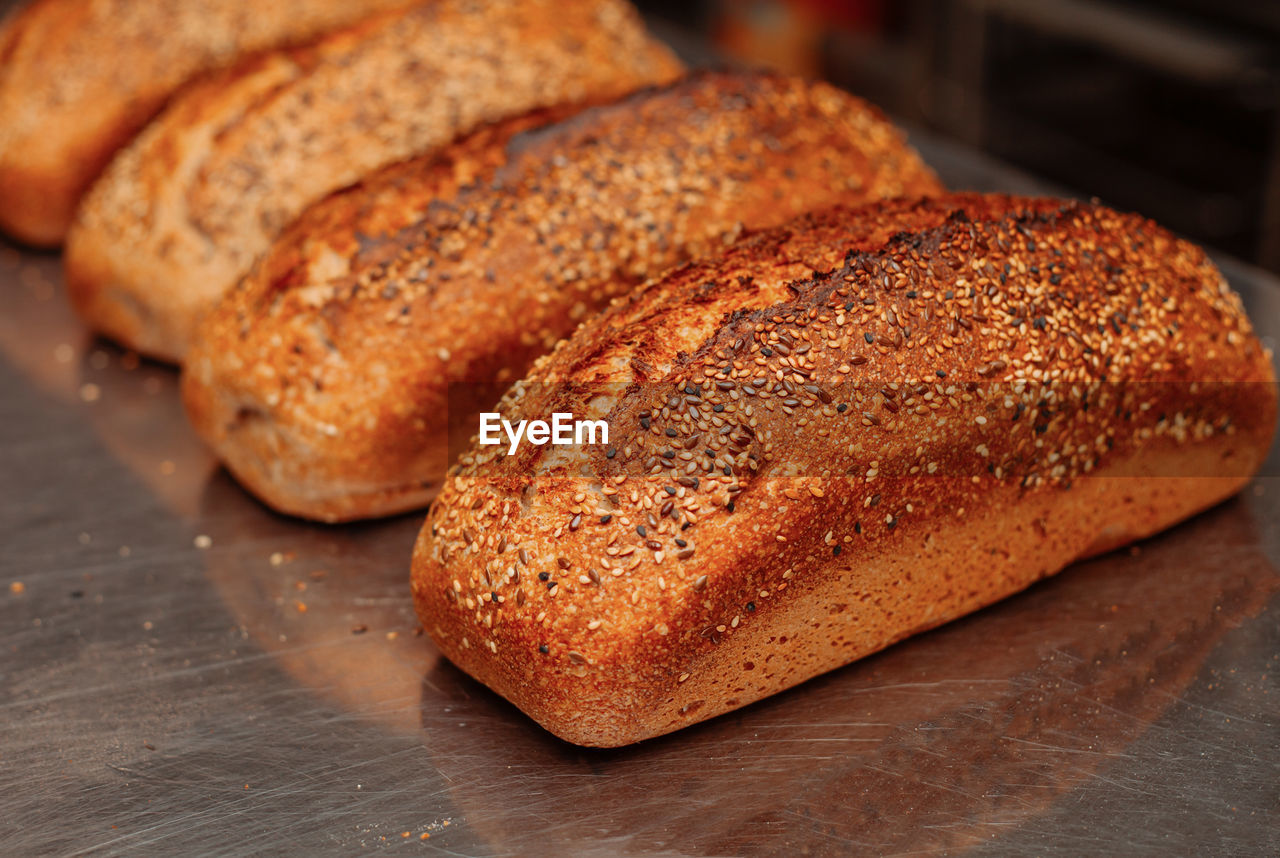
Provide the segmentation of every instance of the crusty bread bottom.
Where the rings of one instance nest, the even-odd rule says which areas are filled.
[[[468,620],[463,612],[423,606],[444,596],[433,588],[414,587],[420,616],[459,621],[453,629],[434,624],[427,629],[450,660],[509,699],[555,735],[582,746],[614,747],[657,736],[740,707],[871,654],[909,636],[933,628],[1009,596],[1077,561],[1150,535],[1226,499],[1239,490],[1261,461],[1244,461],[1259,446],[1225,434],[1192,446],[1166,444],[1077,480],[1069,489],[1047,488],[1024,491],[1014,483],[992,480],[982,489],[982,508],[938,507],[933,515],[905,520],[893,535],[838,557],[821,550],[811,566],[795,566],[785,588],[757,596],[755,616],[718,638],[716,646],[696,648],[688,663],[657,662],[638,672],[642,660],[544,677],[534,666],[523,667],[526,682],[511,681],[518,668],[477,647],[459,645]],[[975,497],[970,479],[938,477],[955,483],[953,491],[939,490],[939,496]],[[430,537],[425,528],[416,550],[415,569],[429,557]],[[687,633],[674,618],[671,635]]]
[[[278,512],[327,523],[338,523],[368,518],[370,508],[383,517],[426,507],[440,491],[440,480],[414,482],[405,478],[405,474],[442,474],[476,432],[476,414],[493,405],[505,387],[499,384],[461,384],[447,399],[446,433],[431,433],[425,425],[417,427],[423,440],[401,475],[393,483],[375,476],[382,471],[363,458],[373,446],[354,442],[343,449],[350,454],[344,461],[331,454],[320,456],[304,433],[294,431],[293,424],[278,421],[263,411],[258,401],[226,386],[218,387],[190,383],[183,385],[183,399],[194,425],[205,427],[221,424],[218,450],[226,468],[259,499]],[[341,464],[347,477],[339,480],[333,476],[333,466]],[[348,438],[361,427],[354,423],[345,429]],[[311,464],[322,460],[327,467],[319,470]],[[198,369],[188,368],[188,376],[198,375]]]
[[[0,152],[0,219],[0,230],[26,244],[38,248],[55,248],[62,243],[74,213],[73,205],[85,188],[74,186],[83,167],[72,171],[61,165],[56,172],[38,167],[5,163]]]
[[[252,493],[276,511],[329,523],[356,520],[370,503],[388,515],[425,507],[439,492],[439,482],[390,487],[374,482],[362,485],[355,479],[335,485],[323,474],[309,475],[306,465],[314,455],[307,441],[284,428],[251,406],[237,408],[234,402],[216,402],[211,399],[190,396],[184,397],[189,414],[197,421],[208,421],[203,414],[206,406],[232,416],[224,429],[239,443],[226,445],[223,464]],[[425,446],[422,455],[424,461],[445,460],[445,444],[432,441]]]

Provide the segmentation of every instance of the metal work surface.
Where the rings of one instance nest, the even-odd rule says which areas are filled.
[[[65,306],[57,257],[0,248],[0,847],[5,854],[345,854],[377,849],[457,855],[671,856],[905,854],[1280,854],[1280,478],[1259,478],[1236,499],[1138,547],[1075,567],[999,605],[735,713],[639,746],[605,753],[566,746],[441,659],[418,628],[408,597],[407,566],[420,515],[360,526],[319,527],[273,515],[243,493],[201,448],[184,422],[172,370],[137,360],[87,335]],[[1029,189],[1029,181],[960,150],[918,138],[920,149],[953,187]],[[1254,270],[1223,262],[1269,346],[1280,336],[1280,284]]]

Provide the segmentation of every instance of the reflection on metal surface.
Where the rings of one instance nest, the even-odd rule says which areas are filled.
[[[206,555],[208,577],[232,618],[299,686],[311,689],[336,706],[376,721],[381,726],[412,734],[418,729],[415,705],[425,677],[440,659],[429,639],[422,634],[407,593],[407,561],[421,520],[415,513],[389,522],[334,528],[309,526],[268,512],[223,474],[210,482],[201,506],[205,517],[217,523],[206,531],[213,543]],[[245,552],[244,545],[263,546],[257,552]]]
[[[1273,854],[1280,850],[1280,762],[1276,742],[1280,692],[1280,479],[1258,480],[1238,498],[1129,552],[1098,557],[1001,604],[735,713],[635,747],[605,753],[567,747],[441,659],[418,629],[408,597],[407,562],[420,516],[335,529],[272,515],[219,472],[182,421],[174,374],[86,338],[62,305],[54,258],[6,253],[0,257],[0,524],[0,842],[13,854],[349,852],[391,845],[458,855],[733,855],[1186,853]],[[1267,339],[1280,334],[1280,288],[1244,268],[1227,270]],[[925,152],[956,185],[1017,185],[945,148]]]

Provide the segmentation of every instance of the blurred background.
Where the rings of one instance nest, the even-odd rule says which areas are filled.
[[[817,0],[638,0],[638,5],[654,23],[695,43],[712,45],[725,57],[827,79],[879,104],[903,123],[958,139],[1085,196],[1097,196],[1118,207],[1137,210],[1190,237],[1280,273],[1280,0]]]

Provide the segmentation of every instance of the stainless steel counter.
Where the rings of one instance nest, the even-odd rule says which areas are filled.
[[[0,854],[352,854],[374,849],[458,855],[672,856],[905,854],[1056,855],[1280,854],[1280,480],[1276,460],[1239,498],[1136,548],[1083,564],[999,605],[756,705],[675,735],[611,753],[565,746],[444,661],[418,632],[407,593],[407,560],[419,516],[348,528],[314,526],[272,515],[239,490],[199,446],[183,421],[172,372],[90,339],[65,308],[56,257],[0,251]],[[1036,183],[962,151],[919,137],[921,150],[954,187],[1033,189]],[[1225,259],[1226,270],[1272,347],[1280,333],[1280,283]]]

